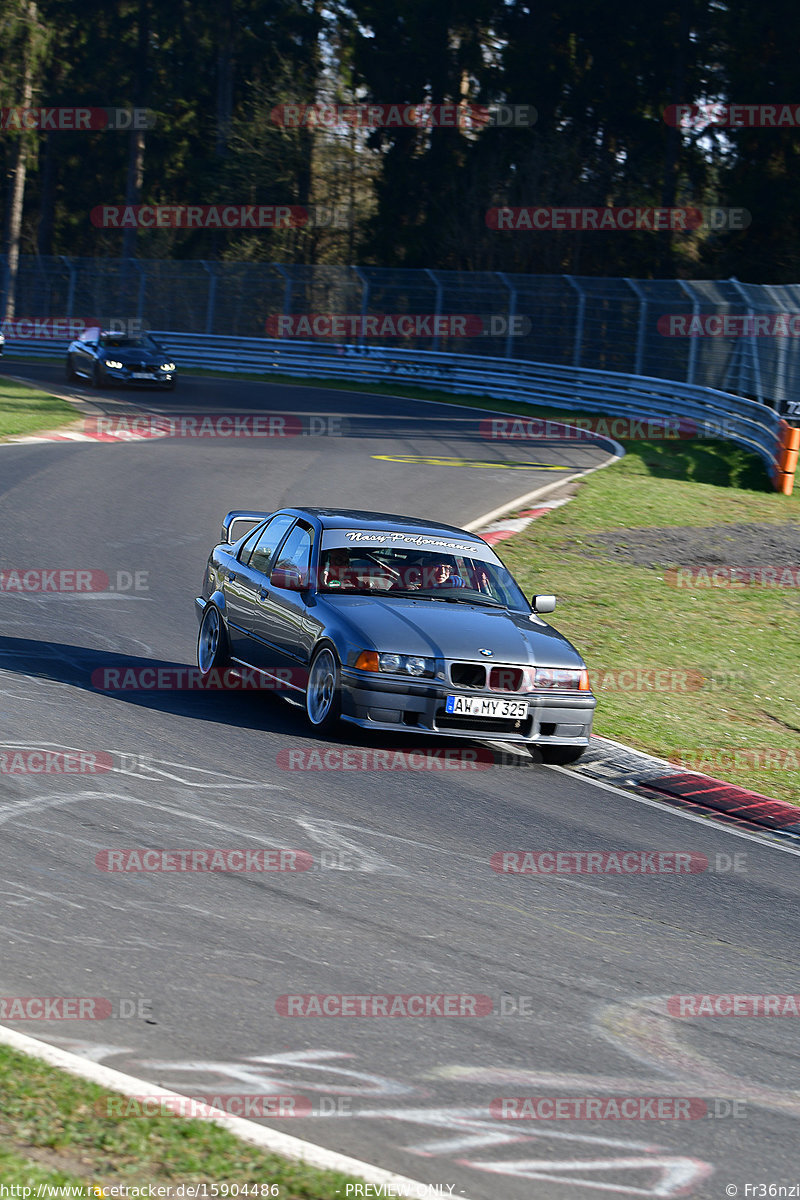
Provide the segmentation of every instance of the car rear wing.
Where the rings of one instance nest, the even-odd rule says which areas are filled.
[[[270,512],[263,512],[247,510],[233,510],[228,512],[222,523],[221,532],[221,542],[228,544],[236,542],[263,520],[272,515]]]

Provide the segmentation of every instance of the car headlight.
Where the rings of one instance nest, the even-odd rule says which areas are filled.
[[[173,362],[167,362],[160,365],[160,370],[164,372],[172,372],[177,368]]]
[[[109,368],[118,370],[123,368],[123,364],[121,361],[108,359],[105,361],[105,365]]]
[[[363,651],[358,656],[354,665],[357,669],[394,674],[406,674],[417,677],[423,676],[432,677],[435,673],[436,662],[434,658],[413,655],[409,656],[386,652],[380,653],[373,651]]]
[[[572,668],[568,669],[536,667],[533,671],[532,687],[536,688],[562,690],[570,690],[591,691],[587,669]]]

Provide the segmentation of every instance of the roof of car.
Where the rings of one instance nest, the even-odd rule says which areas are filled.
[[[362,510],[351,510],[324,508],[307,508],[294,510],[299,513],[304,512],[318,519],[325,529],[341,529],[355,526],[364,530],[399,532],[411,530],[437,534],[457,534],[461,539],[468,538],[477,542],[483,541],[479,535],[465,531],[458,527],[407,516]]]

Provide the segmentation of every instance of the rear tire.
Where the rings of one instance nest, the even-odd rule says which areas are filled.
[[[198,667],[204,679],[208,677],[212,671],[224,671],[231,663],[227,634],[222,616],[218,608],[210,602],[204,611],[198,635],[197,652]]]
[[[340,669],[335,652],[330,647],[324,646],[314,654],[310,667],[305,699],[306,716],[309,724],[317,733],[327,733],[337,724],[341,713],[341,692]]]

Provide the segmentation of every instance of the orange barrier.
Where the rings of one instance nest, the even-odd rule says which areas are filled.
[[[776,490],[785,495],[792,495],[794,480],[800,454],[800,429],[788,425],[784,420],[781,424],[781,446],[777,456],[777,465],[772,477]]]

